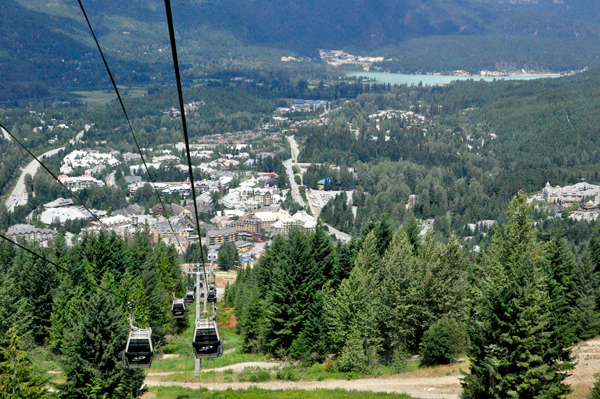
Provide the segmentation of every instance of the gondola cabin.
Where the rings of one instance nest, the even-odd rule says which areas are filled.
[[[186,304],[190,304],[194,302],[194,291],[187,291],[184,299],[184,303]]]
[[[184,318],[185,316],[185,308],[184,299],[174,299],[172,305],[171,312],[171,316],[174,318]]]
[[[196,358],[199,359],[216,358],[221,356],[223,352],[223,342],[220,336],[220,332],[216,321],[212,320],[198,320],[195,327],[193,341],[193,346]]]
[[[153,354],[152,332],[151,328],[143,329],[135,328],[130,331],[126,349],[123,358],[125,368],[133,369],[142,368],[150,368],[152,360]]]
[[[217,301],[217,293],[216,289],[213,289],[211,288],[208,293],[207,300],[207,302],[212,303],[216,303]]]

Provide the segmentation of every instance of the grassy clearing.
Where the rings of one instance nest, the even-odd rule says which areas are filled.
[[[195,360],[191,343],[193,334],[195,315],[195,305],[187,307],[187,328],[180,334],[171,338],[165,347],[160,350],[164,354],[176,354],[180,357],[164,359],[156,359],[152,364],[152,368],[147,371],[151,373],[160,372],[186,372],[179,375],[171,375],[169,380],[173,381],[187,378],[187,371],[193,375],[194,363]],[[209,369],[222,367],[238,363],[254,361],[263,361],[268,359],[263,355],[242,353],[240,349],[242,342],[242,338],[235,330],[235,325],[233,321],[233,309],[219,309],[217,320],[219,322],[221,335],[224,341],[226,351],[233,349],[235,350],[224,354],[222,357],[202,361],[202,369]]]
[[[97,91],[74,91],[73,93],[81,96],[81,101],[86,102],[90,106],[100,105],[108,103],[116,99],[117,98],[115,92],[112,90],[99,90]],[[144,97],[147,93],[147,89],[141,87],[128,89],[125,87],[119,87],[119,90],[124,98],[139,98]]]
[[[254,398],[281,399],[357,399],[410,399],[410,395],[402,394],[377,393],[365,392],[353,392],[342,390],[326,390],[322,389],[310,391],[296,390],[265,390],[254,387],[244,390],[209,391],[205,389],[194,390],[186,388],[174,387],[155,387],[150,391],[157,395],[155,399],[193,399],[197,398],[210,399],[250,399]]]

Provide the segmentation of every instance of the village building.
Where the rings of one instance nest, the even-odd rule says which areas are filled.
[[[238,240],[238,235],[236,230],[232,228],[228,228],[224,229],[216,229],[207,231],[207,237],[209,245],[219,245],[230,242],[234,242]]]
[[[6,236],[14,241],[23,240],[27,242],[33,241],[40,242],[49,240],[54,238],[58,235],[57,231],[50,229],[41,229],[31,225],[25,224],[18,224],[10,227],[6,232]]]
[[[315,231],[316,227],[316,222],[315,218],[309,215],[304,211],[300,211],[293,215],[292,217],[278,220],[277,222],[272,225],[272,234],[288,234],[291,229],[297,227],[307,231]]]
[[[72,199],[65,199],[61,197],[51,202],[44,204],[44,208],[46,209],[61,208],[65,208],[70,207],[74,205],[74,203]]]
[[[594,185],[585,182],[574,184],[576,185],[562,187],[558,186],[552,187],[548,181],[542,192],[542,200],[549,203],[565,202],[570,203],[580,203],[587,197],[595,197],[596,204],[599,204],[600,186]]]
[[[269,232],[272,230],[272,226],[280,219],[286,219],[292,217],[287,211],[283,210],[279,210],[278,212],[269,211],[263,212],[254,212],[254,218],[259,219],[261,224],[261,230],[264,232]]]
[[[78,191],[86,188],[92,185],[95,185],[100,187],[104,187],[106,185],[102,181],[94,178],[86,174],[78,177],[70,177],[66,175],[62,175],[58,176],[58,180],[67,187],[70,191]]]

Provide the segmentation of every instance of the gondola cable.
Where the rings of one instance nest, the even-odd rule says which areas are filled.
[[[96,36],[81,0],[77,0],[88,26],[102,59],[107,72],[111,81],[114,90],[116,94],[121,108],[127,121],[130,130],[135,142],[135,144],[141,157],[143,164],[151,182],[155,192],[165,213],[167,210],[155,185],[154,180],[150,172],[140,146],[133,128],[132,124],[125,107],[119,90],[117,86],[112,73]],[[178,238],[168,217],[167,216],[167,221],[180,249],[184,250]],[[192,185],[193,187],[193,180]]]
[[[213,315],[206,319],[197,319],[195,324],[194,335],[192,343],[197,361],[197,366],[195,370],[195,374],[199,374],[199,364],[202,359],[216,358],[222,356],[223,352],[224,346],[216,319],[216,308],[213,302]],[[175,73],[177,86],[182,123],[188,161],[188,165],[192,187],[191,186],[196,216],[198,216],[196,196],[191,159],[187,127],[178,59],[172,14],[170,0],[165,0],[165,5]],[[204,276],[204,310],[206,313],[206,308],[208,293],[208,286],[209,282],[204,261],[204,254],[201,240],[200,227],[199,222],[197,225],[199,243],[201,251],[201,263]]]
[[[204,260],[204,253],[201,238],[202,237],[200,228],[198,207],[197,206],[197,200],[193,175],[193,167],[191,159],[189,140],[182,89],[175,36],[170,0],[165,0],[165,7],[167,19],[172,56],[177,87],[181,118],[187,158],[191,184],[191,188],[193,199],[200,250],[201,259],[201,263],[205,279],[208,282]]]

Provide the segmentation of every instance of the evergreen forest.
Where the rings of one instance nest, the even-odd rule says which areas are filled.
[[[436,241],[432,233],[422,237],[413,223],[394,229],[387,219],[371,220],[349,244],[334,244],[320,224],[314,233],[291,232],[288,237],[277,237],[255,267],[239,273],[238,279],[226,294],[226,303],[234,308],[246,350],[310,364],[323,361],[333,368],[347,372],[370,373],[383,366],[403,371],[409,355],[422,354],[424,365],[446,364],[467,353],[471,362],[469,372],[463,378],[463,398],[564,397],[571,391],[565,380],[574,364],[571,348],[576,342],[596,336],[600,331],[598,307],[598,248],[600,229],[595,227],[584,259],[577,260],[563,237],[553,233],[538,239],[524,194],[519,193],[507,208],[506,223],[502,228],[497,227],[490,246],[477,256],[465,248],[455,236],[444,243]]]

